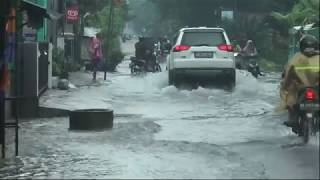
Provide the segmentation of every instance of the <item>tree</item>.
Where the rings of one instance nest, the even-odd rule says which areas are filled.
[[[84,14],[88,12],[92,14],[96,14],[94,13],[101,11],[102,9],[110,4],[110,0],[79,0],[80,10],[81,14]]]
[[[319,24],[319,0],[300,0],[296,2],[296,3],[293,7],[290,12],[286,13],[274,12],[271,13],[271,18],[268,19],[269,26],[273,28],[274,30],[275,37],[273,41],[273,47],[280,49],[275,51],[277,53],[281,50],[284,57],[287,55],[289,46],[289,29],[295,26],[306,25],[304,24],[314,23]]]
[[[311,23],[319,23],[319,0],[299,0],[299,1],[293,8],[291,12],[287,14],[283,14],[278,12],[274,12],[270,15],[274,18],[280,23],[288,29],[291,27],[304,24]]]
[[[108,64],[108,70],[113,71],[118,63],[121,62],[122,55],[120,47],[119,38],[124,28],[126,21],[128,18],[128,8],[126,4],[122,3],[118,0],[107,0],[109,1],[101,0],[79,0],[80,8],[83,14],[89,12],[91,16],[87,16],[85,25],[89,26],[94,27],[101,29],[101,34],[103,38],[103,51]],[[113,22],[114,23],[110,24],[110,15],[113,15]],[[109,30],[112,29],[112,33],[109,37]],[[110,47],[107,47],[109,43]],[[114,4],[110,3],[113,1]]]

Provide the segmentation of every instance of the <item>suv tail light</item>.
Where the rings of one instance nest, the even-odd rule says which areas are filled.
[[[173,50],[173,52],[179,52],[188,50],[192,47],[190,46],[183,45],[180,45],[176,46]]]
[[[218,49],[222,51],[233,52],[233,46],[232,45],[222,44],[223,45],[219,45],[218,48]]]
[[[305,96],[306,100],[312,101],[316,99],[316,95],[315,91],[311,88],[307,88],[306,93],[305,91]]]

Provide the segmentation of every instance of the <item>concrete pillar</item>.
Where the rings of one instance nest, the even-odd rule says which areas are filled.
[[[53,61],[52,57],[53,59],[52,55],[53,56],[52,52],[53,50],[53,44],[49,43],[48,54],[48,59],[49,63],[48,70],[48,88],[51,89],[52,87],[52,65]]]

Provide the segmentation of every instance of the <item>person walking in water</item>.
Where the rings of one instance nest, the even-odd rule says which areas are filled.
[[[97,72],[99,69],[99,65],[100,65],[103,58],[102,45],[101,34],[99,33],[97,33],[95,37],[93,37],[91,42],[90,45],[90,53],[92,62],[93,70],[93,79],[95,82],[96,78]]]

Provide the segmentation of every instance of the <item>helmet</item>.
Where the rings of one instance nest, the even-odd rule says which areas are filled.
[[[306,56],[310,57],[314,55],[315,55],[316,51],[320,50],[319,49],[319,42],[316,37],[315,37],[311,35],[305,35],[301,38],[300,43],[300,52]]]

